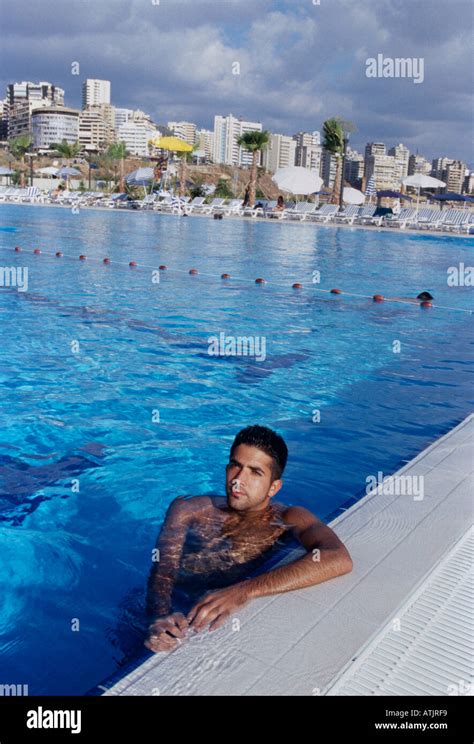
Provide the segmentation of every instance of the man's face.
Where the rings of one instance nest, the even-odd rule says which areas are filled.
[[[266,508],[270,499],[282,487],[282,480],[273,480],[272,467],[273,459],[259,448],[248,445],[240,444],[233,452],[226,467],[226,487],[227,503],[230,508],[240,512],[256,512]],[[238,480],[237,491],[231,487],[234,480]]]

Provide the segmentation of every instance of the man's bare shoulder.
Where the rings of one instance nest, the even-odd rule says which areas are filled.
[[[282,511],[281,516],[285,523],[301,530],[314,525],[324,525],[324,523],[309,510],[301,506],[284,506]]]
[[[172,518],[185,521],[195,518],[211,511],[215,508],[214,501],[214,497],[208,496],[179,496],[172,501],[168,509],[168,515]]]

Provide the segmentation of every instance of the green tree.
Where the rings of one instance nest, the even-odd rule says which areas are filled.
[[[268,131],[252,131],[243,134],[237,138],[237,144],[245,150],[252,153],[252,162],[250,174],[249,189],[249,206],[253,207],[255,203],[257,182],[257,165],[258,153],[268,146],[270,135]]]
[[[122,194],[125,190],[125,182],[124,167],[125,159],[129,154],[126,148],[126,143],[122,141],[109,145],[106,152],[107,157],[116,162],[120,163],[120,178],[119,189]]]
[[[324,136],[323,147],[328,151],[335,155],[337,159],[337,164],[336,177],[334,182],[331,200],[332,203],[340,203],[342,206],[342,199],[344,183],[343,164],[344,163],[345,151],[349,138],[349,134],[357,129],[351,121],[346,121],[338,117],[335,117],[324,122],[323,127],[323,134]]]
[[[179,194],[181,197],[185,196],[186,189],[187,171],[187,164],[192,162],[192,159],[195,151],[199,150],[199,143],[195,143],[192,147],[192,150],[187,152],[183,152],[178,155],[180,161],[179,178]]]
[[[332,190],[331,203],[335,204],[339,203],[339,198],[341,187],[341,179],[342,177],[341,170],[342,159],[344,151],[344,132],[339,118],[334,117],[325,121],[323,125],[323,145],[324,149],[336,157],[336,174]]]
[[[60,143],[56,143],[51,145],[51,149],[53,149],[63,158],[63,166],[64,164],[68,167],[71,166],[71,161],[77,157],[81,151],[82,147],[78,141],[71,143],[64,139]],[[66,187],[69,191],[69,175],[66,178]],[[66,163],[64,163],[65,159]]]
[[[112,191],[111,185],[113,181],[113,164],[110,158],[109,159],[105,152],[98,155],[97,160],[97,166],[96,179],[106,180],[108,190]]]
[[[227,199],[234,198],[234,194],[230,188],[226,180],[224,179],[219,179],[213,197],[218,198],[223,198]]]
[[[205,197],[206,193],[203,187],[204,182],[203,179],[196,179],[193,185],[190,189],[190,194],[193,199],[197,197]]]
[[[25,134],[9,141],[9,150],[15,159],[19,160],[21,164],[20,181],[20,186],[25,187],[25,173],[26,167],[25,160],[25,156],[31,146],[33,141],[31,136],[29,134]]]

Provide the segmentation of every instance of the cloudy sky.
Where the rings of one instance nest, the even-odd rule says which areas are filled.
[[[265,129],[286,134],[320,129],[324,119],[334,115],[354,121],[358,130],[350,138],[360,151],[367,141],[384,141],[389,146],[401,142],[429,158],[442,155],[463,159],[474,167],[472,149],[473,109],[473,57],[474,5],[471,0],[318,0],[254,0],[13,0],[0,0],[0,84],[2,91],[9,82],[27,80],[52,82],[66,89],[66,105],[81,107],[81,83],[86,77],[111,79],[114,105],[142,108],[159,124],[172,119],[185,119],[212,129],[214,113],[232,114],[263,123]],[[416,85],[412,79],[366,77],[366,60],[379,54],[392,58],[424,59],[424,81]],[[72,75],[72,64],[80,64],[80,75]]]

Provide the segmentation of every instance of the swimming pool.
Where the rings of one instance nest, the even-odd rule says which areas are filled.
[[[0,290],[2,333],[0,368],[2,388],[0,459],[0,635],[1,683],[28,684],[29,694],[80,694],[116,670],[127,645],[126,615],[131,596],[146,584],[151,549],[168,504],[178,494],[222,493],[228,448],[239,427],[256,422],[275,427],[288,441],[290,454],[281,501],[304,505],[326,520],[364,492],[366,478],[380,471],[388,474],[472,411],[474,356],[470,304],[470,287],[449,287],[446,279],[449,266],[472,263],[472,239],[245,220],[188,218],[134,212],[80,211],[47,207],[1,205],[1,224],[18,228],[16,232],[0,232],[0,265],[28,267],[28,293],[5,287]],[[266,359],[209,355],[209,337],[221,334],[265,339]],[[317,292],[333,287],[360,295],[411,296],[429,289],[438,304],[456,309],[427,308]],[[154,284],[152,270],[162,264],[169,267]],[[321,283],[312,285],[313,271],[321,272]],[[266,277],[268,285],[254,285],[255,277]],[[290,288],[294,280],[304,284],[302,291]],[[187,273],[192,266],[201,272],[195,277]],[[63,251],[63,259],[45,254]],[[223,271],[234,278],[221,281]]]

